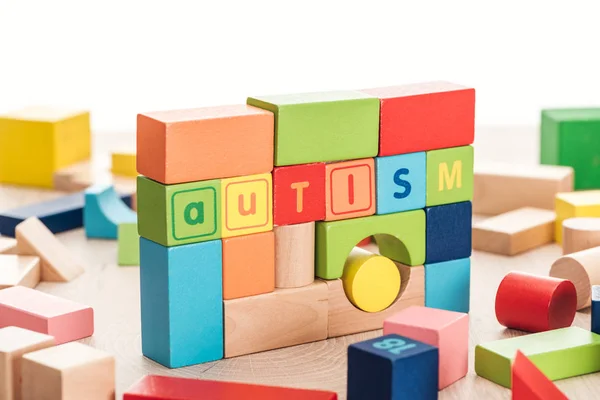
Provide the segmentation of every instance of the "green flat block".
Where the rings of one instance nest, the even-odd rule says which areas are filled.
[[[138,232],[137,223],[119,223],[117,234],[118,238],[118,266],[136,266],[140,265],[139,237]]]
[[[357,91],[338,91],[330,92],[251,97],[247,98],[247,104],[273,112],[275,116],[275,166],[302,164],[314,162],[333,161],[373,157],[378,154],[379,129],[379,99]]]
[[[426,184],[427,189],[426,200],[426,205],[431,206],[455,203],[465,201],[469,201],[473,199],[473,169],[474,155],[472,146],[465,146],[438,150],[427,151],[426,172],[427,179]]]
[[[350,252],[358,242],[369,236],[375,236],[381,254],[393,260],[409,265],[422,265],[425,260],[425,214],[423,209],[398,213],[372,216],[329,222],[316,222],[316,275],[323,279],[336,279],[341,277],[346,259]]]
[[[137,195],[138,231],[140,236],[168,247],[172,246],[213,240],[221,238],[220,180],[212,180],[170,185],[164,185],[140,175],[137,180]]]
[[[541,164],[553,165],[570,166],[574,168],[575,176],[574,189],[587,189],[600,188],[600,139],[600,109],[552,109],[542,110],[541,119],[541,147],[540,160]]]
[[[475,370],[478,375],[507,388],[511,388],[511,366],[517,350],[521,350],[550,380],[557,380],[596,372],[600,371],[600,336],[587,330],[577,327],[570,327],[501,340],[476,346],[475,351]]]

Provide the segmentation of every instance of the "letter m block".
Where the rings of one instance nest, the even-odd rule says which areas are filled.
[[[431,206],[453,203],[472,200],[473,196],[473,148],[469,146],[460,147],[429,151],[427,153],[427,182],[426,205]]]

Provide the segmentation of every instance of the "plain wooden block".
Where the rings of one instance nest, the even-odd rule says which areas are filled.
[[[76,340],[91,336],[94,331],[94,315],[92,308],[72,301],[51,295],[32,289],[20,286],[15,286],[0,291],[0,328],[8,326],[16,326],[53,336],[58,344]]]
[[[21,359],[24,354],[34,351],[49,347],[54,345],[54,338],[51,336],[13,326],[0,329],[0,400],[21,400]]]
[[[39,283],[41,274],[40,261],[39,257],[31,256],[9,255],[4,255],[0,254],[0,289],[4,289],[8,287],[17,286],[23,286],[33,288]]]
[[[73,342],[28,353],[22,357],[22,382],[21,387],[23,400],[73,400],[77,399],[94,400],[115,400],[115,361],[113,356],[105,352],[80,343]]]
[[[328,298],[327,285],[319,280],[308,286],[288,289],[277,289],[271,293],[224,301],[225,325],[225,357],[227,358],[327,339],[328,314]]]
[[[527,357],[518,349],[511,371],[512,393],[512,400],[569,400]]]
[[[138,234],[137,223],[121,223],[118,227],[118,266],[136,266],[140,265],[139,236]]]
[[[458,259],[462,259],[470,257],[472,252],[472,206],[470,201],[443,205],[425,208],[426,220],[426,264],[439,263]]]
[[[563,228],[562,224],[564,220],[576,217],[600,217],[600,190],[585,191],[561,193],[556,194],[555,205],[556,218],[555,227],[555,238],[557,243],[561,244],[562,240]]]
[[[315,232],[315,222],[308,222],[300,224],[280,226],[274,227],[275,241],[275,287],[280,288],[292,288],[305,286],[311,284],[314,280]]]
[[[577,310],[590,306],[591,302],[591,289],[593,285],[600,285],[600,247],[596,247],[560,257],[552,265],[549,274],[553,277],[570,280],[575,286],[577,293]]]
[[[563,254],[568,254],[584,250],[595,247],[600,246],[600,218],[587,218],[581,217],[579,218],[570,218],[563,221],[563,241],[562,246],[563,250]]]
[[[473,249],[499,254],[512,256],[552,242],[554,238],[555,213],[552,211],[525,207],[496,216],[473,225],[472,236]]]
[[[82,191],[93,184],[96,177],[92,168],[90,161],[83,162],[71,165],[56,171],[53,175],[53,188],[56,190],[68,192],[77,192]]]
[[[326,164],[326,175],[325,220],[332,221],[367,216],[375,214],[376,208],[375,174],[374,159],[370,158],[366,159]]]
[[[85,204],[83,214],[85,233],[88,238],[94,238],[117,239],[118,227],[120,223],[130,223],[137,222],[137,215],[126,203],[122,201],[112,185],[108,184],[97,184],[85,190]]]
[[[119,152],[113,152],[111,155],[111,172],[116,175],[120,175],[130,177],[137,177],[138,175],[136,168],[136,157],[135,153]]]
[[[16,239],[5,237],[0,237],[0,254],[14,254],[16,253],[16,249],[17,243]]]
[[[474,165],[474,183],[473,212],[477,214],[497,215],[521,208],[526,207],[554,210],[555,204],[555,197],[557,193],[573,191],[574,176],[572,167],[540,165],[516,165],[512,163],[501,163],[479,164]]]
[[[47,281],[67,282],[76,278],[84,272],[84,269],[71,253],[46,227],[41,221],[34,217],[32,217],[19,224],[16,228],[17,246],[18,253],[24,255],[33,255],[38,256],[41,260],[41,281]]]

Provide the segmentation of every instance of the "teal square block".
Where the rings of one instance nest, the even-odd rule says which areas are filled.
[[[426,203],[426,152],[412,153],[386,157],[375,157],[377,204],[377,214],[386,214],[424,208]]]
[[[470,308],[470,258],[466,258],[449,261],[424,265],[425,273],[425,306],[452,311],[468,313]]]

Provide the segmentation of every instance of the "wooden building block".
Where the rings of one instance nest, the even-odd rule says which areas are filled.
[[[472,248],[472,209],[471,202],[463,202],[425,208],[426,220],[426,264],[443,262],[458,259],[471,257]]]
[[[488,343],[477,345],[475,349],[475,372],[480,376],[507,388],[511,388],[511,365],[518,349],[534,363],[547,378],[553,381],[600,371],[600,336],[587,330],[575,326],[521,336],[503,339]]]
[[[118,227],[118,266],[136,266],[140,265],[139,238],[137,227],[137,223],[121,223]]]
[[[0,329],[0,400],[21,400],[21,359],[24,354],[34,351],[49,347],[54,345],[54,338],[51,336],[13,326]]]
[[[135,153],[117,152],[113,152],[111,155],[111,172],[116,175],[120,175],[130,177],[137,177],[138,175],[136,167],[136,157]]]
[[[51,188],[53,184],[53,174],[56,170],[89,158],[91,145],[90,122],[90,117],[88,112],[55,109],[44,107],[31,107],[0,116],[0,183],[36,186]]]
[[[368,236],[375,236],[381,255],[408,265],[422,265],[425,260],[425,212],[421,210],[414,210],[401,213],[371,216],[337,221],[316,223],[316,266],[315,275],[324,279],[336,279],[342,276],[344,264],[348,255],[358,242]],[[399,240],[404,246],[398,246]]]
[[[531,332],[538,332],[567,327],[571,325],[576,313],[577,296],[575,287],[571,281],[551,277],[534,275],[516,271],[507,274],[501,282],[498,288],[495,301],[495,312],[499,323],[506,327]]]
[[[140,282],[142,355],[170,368],[176,368],[221,359],[223,355],[223,313],[222,290],[222,245],[220,240],[170,247],[166,247],[141,237],[140,242]]]
[[[273,292],[255,296],[224,301],[225,336],[225,357],[227,358],[327,339],[328,316],[327,285],[319,280],[308,286],[288,289],[277,289]]]
[[[271,231],[255,234],[222,239],[223,287],[223,299],[226,300],[272,292],[275,287],[275,244],[274,233]]]
[[[272,113],[254,107],[243,105],[224,106],[148,113],[137,115],[137,172],[163,184],[172,184],[271,172],[273,168],[274,117]]]
[[[371,158],[367,159],[326,164],[326,193],[325,204],[326,216],[325,221],[331,221],[373,215],[376,209],[375,175],[374,160]]]
[[[107,185],[101,184],[93,186],[85,190],[85,200],[84,213],[83,217],[86,236],[92,238],[117,239],[117,232],[119,224],[137,222],[137,214],[121,200],[112,185]]]
[[[272,190],[272,177],[270,173],[258,175],[246,176],[236,178],[224,179],[221,182],[221,197],[222,219],[221,233],[223,238],[263,232],[272,230],[273,225]]]
[[[598,188],[600,184],[600,173],[597,167],[598,149],[600,145],[600,109],[550,109],[542,110],[541,119],[541,164],[569,166],[574,168],[575,175],[575,190]]]
[[[21,387],[23,400],[66,400],[75,399],[98,400],[115,400],[115,361],[113,356],[105,352],[80,343],[69,343],[40,350],[26,354],[22,359],[22,383]]]
[[[20,286],[0,290],[0,327],[15,326],[50,335],[54,337],[57,344],[78,340],[92,335],[94,331],[94,315],[92,308],[72,301],[51,295],[32,289]]]
[[[35,288],[39,282],[41,273],[40,268],[40,261],[39,257],[14,255],[0,255],[0,289],[3,289],[14,286],[23,286],[31,288]]]
[[[563,250],[563,254],[569,254],[591,248],[600,246],[600,218],[587,218],[582,217],[578,218],[570,218],[563,221],[563,241],[562,246]]]
[[[273,202],[274,224],[280,226],[321,220],[325,220],[325,163],[320,163],[282,167],[276,167],[273,172]]]
[[[600,190],[585,191],[562,193],[556,194],[555,207],[556,216],[555,231],[555,238],[557,243],[561,244],[562,240],[563,228],[562,224],[564,220],[576,217],[600,217]]]
[[[275,287],[280,288],[290,288],[306,286],[310,284],[314,281],[315,273],[315,222],[308,222],[302,224],[279,226],[274,227],[275,243]]]
[[[258,385],[232,382],[203,380],[151,375],[142,378],[126,391],[123,400],[195,400],[199,399],[226,400],[254,399],[267,400],[337,400],[337,394],[332,392],[324,391]]]
[[[512,390],[512,400],[569,400],[520,350],[517,350],[516,356],[512,366],[511,374]]]
[[[560,257],[552,264],[549,275],[553,277],[570,280],[575,286],[577,294],[577,310],[584,308],[589,307],[591,303],[591,287],[594,285],[600,285],[600,247],[593,248],[574,253]]]
[[[475,89],[447,82],[426,82],[406,85],[368,89],[362,92],[378,97],[381,103],[380,135],[379,156],[385,156],[466,145],[471,144],[474,139]]]
[[[411,267],[396,263],[401,277],[401,287],[397,298],[391,306],[379,313],[371,313],[363,311],[355,307],[346,296],[341,279],[330,280],[324,281],[328,288],[328,337],[335,337],[372,330],[381,329],[386,318],[410,306],[424,306],[425,283],[423,266],[415,266]]]
[[[459,147],[436,150],[427,152],[427,183],[426,206],[432,206],[473,200],[473,171],[474,155],[472,146]]]
[[[600,285],[593,285],[592,288],[591,312],[591,331],[597,334],[600,334]]]
[[[465,314],[425,307],[413,306],[399,312],[387,318],[384,322],[383,329],[383,335],[395,334],[428,344],[439,349],[439,389],[441,390],[467,375],[468,371],[469,316]]]
[[[0,254],[16,254],[16,249],[17,243],[16,239],[5,237],[0,237]]]
[[[97,177],[95,175],[90,161],[85,161],[83,162],[77,163],[58,170],[53,174],[53,188],[56,190],[68,192],[76,192],[83,191],[94,183]]]
[[[425,208],[426,200],[426,153],[423,152],[384,157],[376,157],[375,160],[377,214],[386,214],[410,210]]]
[[[356,159],[376,156],[378,147],[379,103],[378,99],[360,92],[352,91],[334,91],[328,92],[249,97],[246,103],[272,112],[277,120],[275,127],[275,153],[274,164],[278,166]]]
[[[470,309],[470,258],[459,259],[431,264],[425,264],[424,268],[425,272],[425,306],[435,308],[451,311],[468,313]]]
[[[574,178],[573,169],[569,167],[541,165],[516,165],[512,163],[497,163],[481,164],[475,163],[474,170],[474,180],[473,213],[480,214],[497,215],[524,207],[531,207],[551,210],[555,209],[555,197],[557,193],[573,191]]]
[[[482,251],[511,256],[553,242],[554,236],[555,213],[552,211],[525,207],[496,216],[474,224],[472,232],[473,249]]]
[[[38,256],[41,260],[41,281],[63,282],[67,282],[76,278],[84,272],[80,262],[76,259],[68,248],[60,242],[48,228],[38,218],[30,217],[16,226],[17,250],[18,254]]]
[[[439,357],[437,348],[413,339],[393,334],[383,336],[353,344],[348,347],[348,400],[412,400],[416,399],[433,400],[438,398],[438,369]]]

